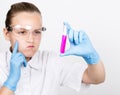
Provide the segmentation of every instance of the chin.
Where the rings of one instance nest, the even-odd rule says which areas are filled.
[[[28,53],[22,53],[26,56],[24,57],[33,57],[35,53],[36,52],[26,52]]]

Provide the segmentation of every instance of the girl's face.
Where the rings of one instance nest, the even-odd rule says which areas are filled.
[[[37,50],[38,50],[41,39],[41,34],[42,30],[41,32],[42,24],[42,19],[40,14],[36,12],[19,12],[21,13],[17,13],[12,19],[12,24],[10,25],[13,29],[11,33],[10,31],[8,32],[6,28],[4,30],[5,38],[10,41],[12,48],[13,50],[14,46],[14,44],[17,40],[19,44],[19,46],[18,51],[24,54],[26,58],[30,58],[34,55]]]

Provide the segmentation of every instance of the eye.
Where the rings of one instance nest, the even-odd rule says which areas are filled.
[[[41,30],[35,30],[34,33],[37,34],[41,34]]]
[[[23,30],[16,32],[20,35],[26,35],[27,33],[27,31]]]

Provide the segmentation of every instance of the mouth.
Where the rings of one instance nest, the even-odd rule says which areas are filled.
[[[26,47],[28,48],[34,48],[34,46],[33,45],[29,45],[29,46]]]

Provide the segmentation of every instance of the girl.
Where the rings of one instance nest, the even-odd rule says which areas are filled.
[[[11,44],[11,46],[9,50],[3,53],[0,53],[0,60],[1,58],[0,67],[0,95],[52,95],[56,95],[56,89],[60,86],[65,86],[70,87],[78,91],[81,87],[81,84],[98,84],[103,82],[105,78],[105,73],[103,64],[98,54],[93,47],[88,37],[85,32],[80,32],[82,31],[77,32],[72,29],[68,23],[63,23],[65,24],[67,28],[67,32],[70,44],[70,49],[60,56],[52,52],[44,51],[38,51],[42,36],[42,32],[46,29],[42,26],[42,18],[40,10],[34,5],[30,3],[26,2],[20,2],[12,5],[10,9],[7,14],[5,24],[4,33],[5,37]],[[66,55],[74,55],[80,57],[81,57],[85,60],[87,64],[77,63],[69,63],[68,59],[67,59]]]

